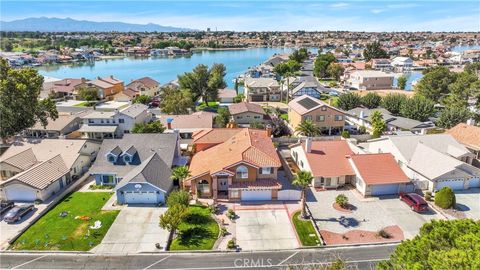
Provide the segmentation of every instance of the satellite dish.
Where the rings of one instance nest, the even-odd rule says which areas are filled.
[[[141,184],[137,184],[134,186],[137,190],[138,189],[142,188],[142,185]]]

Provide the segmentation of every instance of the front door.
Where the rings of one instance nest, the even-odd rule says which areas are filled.
[[[223,178],[218,178],[218,191],[228,191],[228,178],[222,177]]]

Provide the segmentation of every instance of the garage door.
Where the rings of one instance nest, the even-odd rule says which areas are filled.
[[[462,180],[446,180],[442,181],[438,181],[437,183],[436,190],[439,190],[444,187],[449,187],[453,190],[463,190],[464,188],[464,181]]]
[[[241,200],[246,201],[266,200],[271,200],[271,196],[272,192],[271,190],[257,190],[255,191],[241,191]]]
[[[251,97],[251,101],[256,102],[262,102],[263,100],[263,95],[252,95]]]
[[[22,185],[14,184],[16,185],[10,185],[5,187],[6,198],[7,200],[16,201],[26,201],[30,202],[35,201],[36,197],[36,191],[29,187]]]
[[[157,198],[156,193],[152,192],[126,192],[125,195],[125,202],[128,204],[153,204],[157,203]]]
[[[470,188],[480,187],[480,178],[474,178],[476,179],[471,179],[469,185]]]
[[[397,194],[399,190],[399,188],[398,184],[393,184],[389,185],[376,185],[372,186],[372,190],[371,195],[375,196],[384,195],[390,195]]]

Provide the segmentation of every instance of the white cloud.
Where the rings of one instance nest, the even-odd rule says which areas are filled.
[[[371,9],[370,11],[375,14],[379,14],[386,11],[386,9]]]
[[[347,3],[339,2],[341,3],[337,3],[329,5],[329,7],[334,8],[344,8],[349,6],[349,4]]]

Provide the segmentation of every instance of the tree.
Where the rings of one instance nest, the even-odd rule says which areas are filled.
[[[168,114],[188,114],[189,110],[194,108],[194,104],[193,102],[191,93],[187,90],[176,90],[172,88],[167,87],[163,88],[160,94],[160,107],[162,112]]]
[[[380,105],[381,101],[382,98],[377,93],[373,92],[370,92],[365,95],[366,96],[361,97],[361,104],[366,107],[370,109],[376,108]]]
[[[415,238],[403,241],[390,256],[389,260],[381,262],[376,267],[381,270],[408,269],[480,269],[480,220],[475,221],[471,219],[457,219],[453,220],[434,220],[421,226],[420,232]]]
[[[464,68],[464,70],[465,72],[473,74],[478,75],[480,74],[480,62],[476,62],[474,63],[467,63]]]
[[[163,133],[165,130],[165,128],[160,121],[152,121],[154,122],[144,123],[137,123],[133,126],[132,133]]]
[[[348,130],[343,130],[341,134],[341,137],[347,139],[345,138],[350,138],[350,134]]]
[[[434,110],[434,103],[430,100],[422,96],[415,95],[414,97],[406,99],[402,104],[400,111],[400,115],[404,117],[414,119],[420,121],[427,121],[429,117],[433,114]]]
[[[302,48],[298,50],[295,50],[290,54],[289,59],[297,62],[298,63],[302,63],[308,56],[308,52],[306,48]]]
[[[140,103],[146,105],[148,105],[152,100],[153,99],[149,96],[145,95],[138,95],[140,96],[136,96],[133,100],[132,103]]]
[[[271,124],[272,130],[272,135],[277,138],[278,137],[286,136],[290,135],[290,130],[286,124],[284,120],[278,117],[273,117],[272,120]]]
[[[217,112],[217,116],[215,118],[215,123],[217,127],[222,128],[226,127],[226,126],[229,122],[231,118],[230,112],[229,112],[228,108],[222,107],[220,108],[219,108]]]
[[[399,115],[402,104],[406,101],[407,97],[405,95],[397,93],[390,93],[388,94],[382,98],[381,106],[387,110],[394,115]]]
[[[235,103],[239,103],[243,101],[245,97],[243,94],[238,94],[234,97],[233,102]]]
[[[366,45],[366,47],[363,52],[363,55],[365,59],[367,62],[371,60],[371,59],[382,58],[387,58],[388,56],[387,52],[382,48],[380,42],[376,42],[378,41],[371,43]]]
[[[345,69],[343,65],[336,63],[332,63],[328,66],[327,71],[327,73],[330,77],[335,78],[336,81],[339,81],[341,76],[343,75]]]
[[[78,89],[78,95],[81,99],[86,101],[89,103],[98,100],[98,92],[96,88],[92,87],[82,87]]]
[[[9,137],[35,125],[38,120],[44,128],[47,126],[49,118],[53,120],[58,119],[58,113],[56,109],[55,102],[49,98],[44,99],[40,101],[38,99],[43,83],[43,77],[35,70],[31,68],[12,69],[5,59],[0,59],[0,136],[3,142]]]
[[[437,192],[436,193],[434,197],[434,204],[444,209],[448,209],[454,207],[455,207],[456,201],[455,193],[453,191],[450,187],[444,187]]]
[[[406,76],[403,75],[399,77],[397,81],[397,87],[402,90],[404,90],[406,87],[407,80],[408,80]]]
[[[289,61],[281,63],[276,66],[275,66],[273,71],[282,78],[286,78],[287,92],[287,101],[288,103],[289,93],[289,89],[290,85],[289,81],[289,77],[293,76],[300,70],[301,66],[302,65],[293,60],[289,60]]]
[[[349,92],[347,93],[341,94],[338,99],[337,104],[340,108],[346,111],[353,109],[360,106],[361,104],[361,97],[357,93]]]
[[[185,217],[187,213],[187,208],[185,205],[179,204],[174,204],[173,206],[169,207],[167,211],[163,214],[160,217],[160,224],[159,224],[161,228],[170,231],[172,234],[176,232],[179,226]]]
[[[174,206],[175,205],[182,205],[186,207],[188,207],[188,206],[190,202],[190,196],[188,192],[184,190],[175,190],[177,191],[173,191],[168,195],[167,202],[167,206],[170,207]]]
[[[192,72],[188,72],[183,75],[178,75],[178,81],[181,89],[190,91],[192,95],[192,101],[197,101],[201,96],[203,100],[208,107],[208,100],[218,100],[218,89],[222,89],[226,87],[226,82],[225,84],[224,78],[226,74],[226,69],[224,65],[215,63],[209,70],[206,65],[200,64],[195,67]]]
[[[443,128],[448,129],[460,123],[465,122],[472,116],[472,113],[465,107],[455,107],[457,106],[453,107],[446,108],[441,112],[438,120],[436,124],[438,126]]]
[[[314,62],[314,68],[313,72],[315,76],[321,78],[325,78],[328,74],[327,70],[330,64],[335,62],[336,61],[336,57],[331,53],[327,53],[325,54],[318,54]]]
[[[263,123],[256,121],[252,121],[254,122],[250,123],[250,128],[257,129],[264,129],[265,127]]]
[[[301,171],[297,172],[292,182],[292,184],[301,188],[301,192],[302,192],[301,196],[302,210],[301,214],[302,218],[307,218],[308,216],[306,212],[306,189],[311,183],[313,179],[313,177],[311,173],[307,171]]]
[[[295,131],[299,133],[301,135],[309,137],[314,137],[320,134],[320,128],[315,125],[312,120],[303,120],[295,129]]]
[[[340,207],[345,208],[343,207],[347,206],[349,201],[347,196],[343,194],[340,194],[336,196],[335,201]]]
[[[184,186],[182,185],[183,181],[191,175],[187,166],[177,166],[179,167],[175,167],[172,171],[171,179],[175,181],[178,181],[180,187]]]
[[[383,116],[381,112],[379,111],[375,111],[372,113],[371,120],[373,132],[373,138],[379,138],[383,132],[386,128],[386,124],[383,118]]]
[[[447,106],[467,107],[470,98],[477,96],[480,90],[476,84],[479,80],[476,74],[467,72],[461,72],[456,76],[456,80],[452,83],[448,85],[448,90],[449,92],[441,102]]]
[[[445,67],[437,67],[424,70],[424,75],[418,82],[415,86],[415,91],[420,95],[433,101],[438,102],[442,97],[448,93],[448,86],[455,81],[455,74]]]

